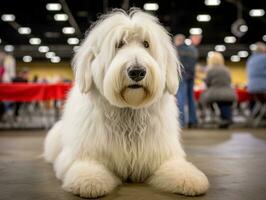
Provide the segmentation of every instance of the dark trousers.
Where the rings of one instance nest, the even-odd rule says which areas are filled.
[[[219,108],[221,115],[221,119],[227,121],[232,121],[232,102],[217,102],[217,104]]]

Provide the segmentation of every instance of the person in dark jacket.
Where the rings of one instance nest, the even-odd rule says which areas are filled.
[[[201,103],[209,105],[216,102],[220,110],[221,116],[221,121],[220,128],[227,128],[232,121],[232,105],[235,100],[236,102],[236,95],[234,90],[231,86],[231,77],[230,72],[224,64],[224,59],[222,54],[217,52],[213,52],[208,55],[207,61],[207,65],[209,68],[205,82],[206,82],[207,89],[204,93],[201,98]]]
[[[185,36],[181,34],[177,34],[174,38],[178,56],[181,63],[183,67],[182,74],[182,78],[177,95],[178,107],[179,107],[180,115],[180,126],[185,127],[187,123],[185,120],[186,116],[185,113],[185,106],[187,103],[188,107],[188,126],[191,127],[195,126],[197,123],[196,110],[194,96],[194,92],[193,88],[194,88],[195,67],[198,57],[198,52],[196,48],[192,45],[189,46],[184,43],[185,39]]]

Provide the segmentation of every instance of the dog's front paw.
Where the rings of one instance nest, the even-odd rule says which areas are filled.
[[[94,198],[98,197],[103,196],[111,192],[117,185],[121,183],[119,179],[113,175],[103,166],[99,164],[83,161],[75,162],[71,167],[67,173],[64,179],[63,184],[63,189],[85,198]]]
[[[181,160],[173,160],[167,162],[162,165],[148,181],[148,183],[157,188],[161,190],[173,193],[177,193],[189,196],[193,196],[203,194],[207,191],[209,187],[209,183],[207,177],[199,170],[195,166],[188,162],[184,160],[180,161]]]

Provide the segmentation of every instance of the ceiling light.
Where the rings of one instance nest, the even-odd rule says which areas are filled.
[[[28,56],[23,56],[23,61],[28,63],[29,62],[33,61],[32,60],[32,57],[27,55]]]
[[[143,10],[151,11],[155,11],[159,9],[159,5],[156,3],[145,3],[143,7],[145,9]]]
[[[2,20],[6,22],[10,22],[15,21],[15,15],[11,14],[3,14],[1,17]]]
[[[61,60],[59,56],[54,56],[51,58],[51,62],[54,63],[59,63]]]
[[[31,33],[31,29],[28,27],[20,27],[19,29],[18,27],[18,32],[21,34],[26,34],[24,35],[29,34]]]
[[[55,53],[53,52],[48,52],[45,54],[46,58],[50,58],[49,59],[55,56]]]
[[[256,44],[251,44],[249,47],[249,48],[251,51],[255,51],[257,47],[256,48]]]
[[[1,45],[2,41],[0,38],[0,43]]]
[[[74,53],[75,52],[81,47],[79,46],[74,46],[73,49]]]
[[[236,41],[236,37],[232,36],[227,36],[224,38],[224,42],[227,43],[235,43]]]
[[[262,9],[252,9],[251,11],[250,9],[249,15],[252,17],[260,17],[264,15],[265,13],[266,12]]]
[[[266,42],[266,35],[263,35],[262,39],[264,39],[262,40]]]
[[[32,45],[39,45],[41,43],[41,39],[39,38],[30,38],[29,43]]]
[[[214,49],[216,50],[214,51],[220,52],[224,52],[226,49],[225,45],[216,45]]]
[[[193,35],[201,35],[202,33],[202,29],[200,28],[191,28],[189,31],[190,34]]]
[[[75,29],[72,27],[64,27],[62,30],[63,33],[66,34],[74,34],[75,33]]]
[[[246,25],[241,25],[239,28],[240,32],[247,32],[248,30],[248,26]]]
[[[41,46],[38,48],[39,52],[44,53],[48,52],[49,51],[49,47],[47,46]]]
[[[79,39],[77,38],[68,38],[67,43],[71,45],[75,45],[79,43]]]
[[[14,46],[12,45],[6,45],[5,44],[4,49],[6,52],[10,52],[14,51]]]
[[[186,45],[191,45],[192,43],[191,39],[185,39],[185,41],[184,41]]]
[[[61,4],[57,3],[49,3],[46,5],[46,9],[50,11],[57,11],[61,10],[62,7]]]
[[[55,20],[58,21],[67,21],[68,19],[68,15],[64,14],[55,14],[54,17]]]
[[[240,57],[237,55],[232,55],[230,59],[232,62],[239,62],[240,61]]]
[[[219,0],[205,0],[205,5],[208,6],[216,6],[220,5],[221,1]]]
[[[207,14],[201,14],[197,15],[197,21],[202,22],[207,22],[211,20],[211,16]]]
[[[248,51],[243,50],[238,52],[238,56],[241,58],[245,58],[248,57],[249,54]]]

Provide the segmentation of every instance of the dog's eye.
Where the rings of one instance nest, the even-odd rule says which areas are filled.
[[[118,47],[118,49],[124,46],[125,42],[124,41],[120,41],[116,46],[117,49]]]
[[[144,41],[143,44],[145,48],[149,48],[149,43],[146,41]]]

